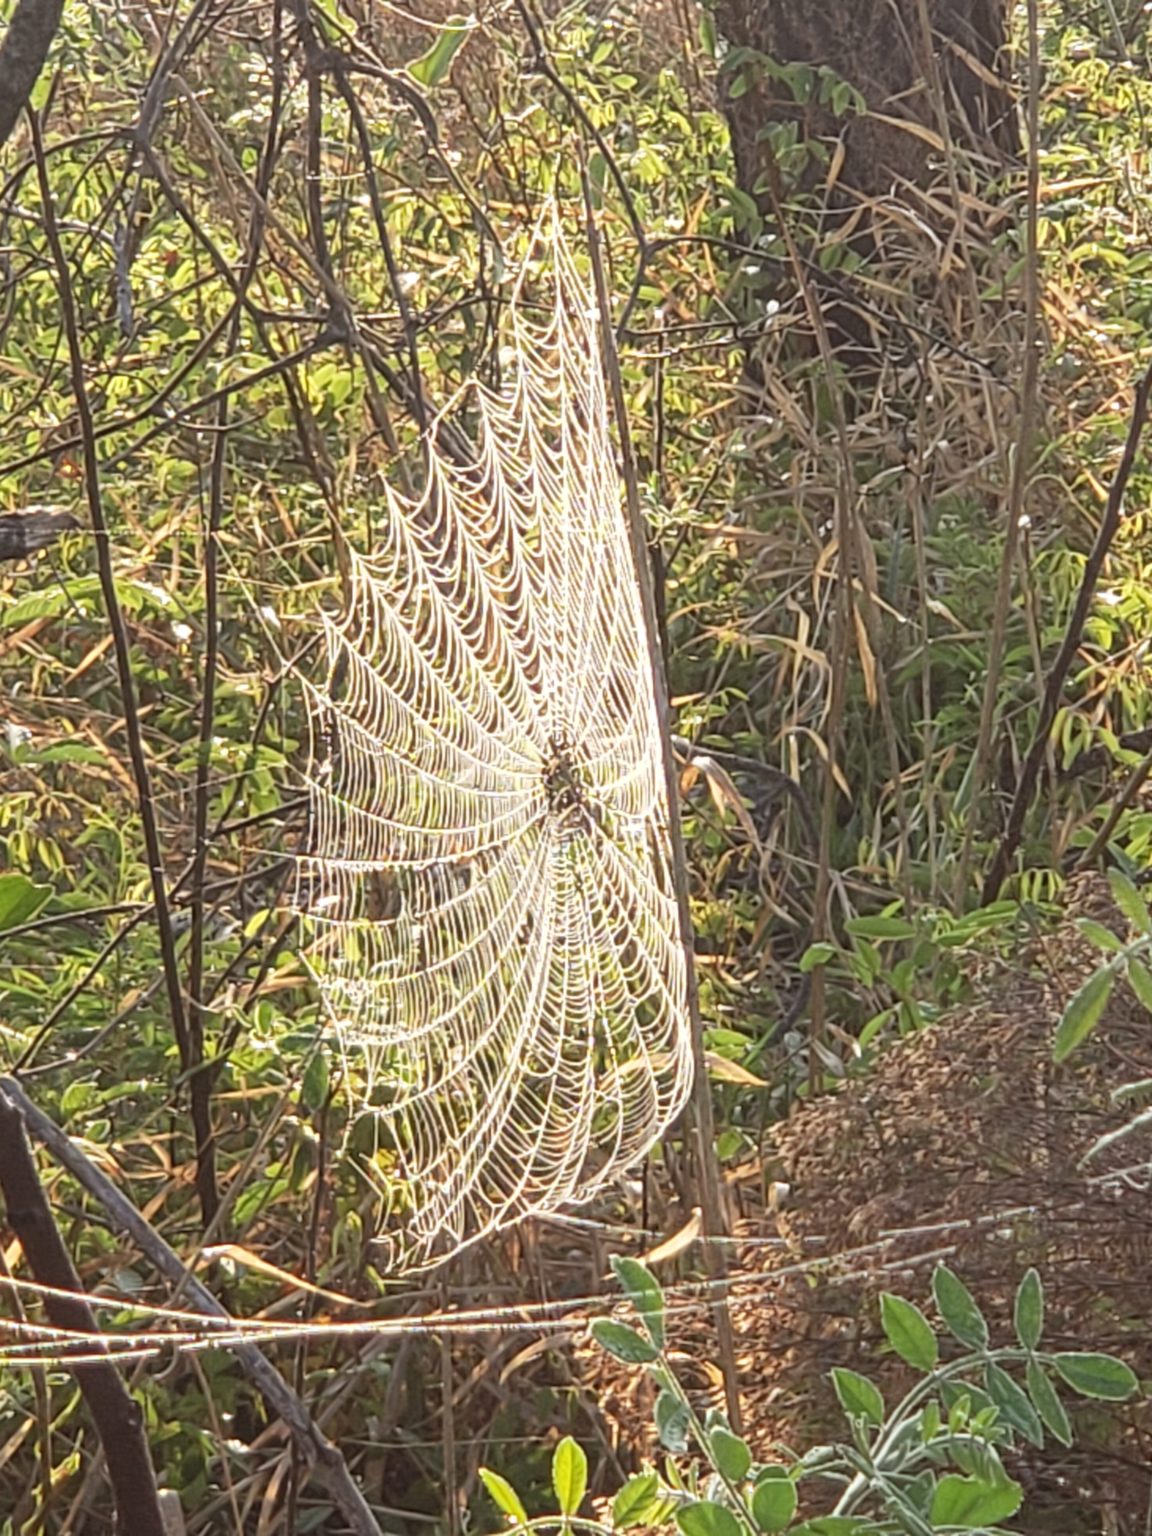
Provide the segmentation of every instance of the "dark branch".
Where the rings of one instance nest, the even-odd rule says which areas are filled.
[[[34,88],[61,20],[63,0],[20,0],[0,50],[0,147],[9,138]]]
[[[99,1331],[91,1308],[81,1294],[80,1281],[55,1224],[31,1154],[22,1112],[0,1087],[0,1186],[10,1227],[19,1240],[32,1275],[39,1284],[76,1295],[48,1294],[43,1301],[48,1318],[56,1328],[95,1335]],[[90,1361],[72,1366],[79,1386],[90,1411],[103,1448],[118,1513],[118,1530],[125,1536],[167,1536],[144,1432],[142,1415],[111,1361]]]
[[[66,1133],[35,1105],[15,1078],[0,1078],[0,1095],[19,1108],[32,1134],[107,1212],[117,1228],[123,1230],[192,1307],[206,1315],[227,1321],[229,1314],[111,1180],[86,1157]],[[362,1492],[357,1486],[339,1449],[325,1436],[300,1398],[256,1346],[239,1340],[231,1345],[235,1360],[266,1401],[269,1410],[287,1426],[298,1449],[339,1508],[354,1536],[382,1536],[379,1526]],[[131,1536],[146,1536],[134,1528]]]
[[[24,559],[34,552],[50,545],[64,533],[78,527],[79,523],[70,513],[58,508],[37,505],[0,515],[0,562],[14,561]]]
[[[1125,445],[1109,491],[1106,507],[1083,573],[1077,596],[1058,652],[1046,681],[1038,722],[1018,780],[1007,823],[984,883],[982,901],[985,906],[995,901],[1008,874],[1019,844],[1067,676],[1082,640],[1084,627],[1094,600],[1098,579],[1123,518],[1124,498],[1136,460],[1152,393],[1152,366],[1148,367],[1137,387]]]

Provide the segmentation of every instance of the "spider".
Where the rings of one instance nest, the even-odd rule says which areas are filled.
[[[563,818],[586,807],[585,795],[572,759],[572,747],[565,738],[552,738],[549,742],[550,755],[544,766],[544,789],[550,811]]]

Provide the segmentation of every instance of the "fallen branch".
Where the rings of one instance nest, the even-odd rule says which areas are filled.
[[[189,1272],[182,1260],[102,1171],[97,1168],[47,1115],[37,1108],[14,1079],[0,1077],[0,1091],[18,1106],[29,1130],[73,1176],[154,1265],[202,1313],[228,1321],[229,1313],[206,1287]],[[341,1512],[355,1536],[381,1536],[380,1527],[338,1448],[321,1431],[301,1399],[256,1346],[236,1341],[230,1346],[237,1363],[292,1435],[293,1441]]]
[[[97,1335],[100,1331],[90,1306],[83,1298],[80,1281],[54,1221],[34,1163],[20,1103],[0,1087],[0,1185],[9,1224],[19,1240],[32,1275],[39,1284],[54,1289],[43,1299],[48,1318],[58,1328]],[[117,1510],[117,1529],[124,1536],[168,1536],[170,1528],[163,1517],[143,1426],[143,1416],[111,1361],[91,1361],[71,1366],[102,1445]]]
[[[1110,488],[1105,509],[1061,644],[1046,683],[1035,732],[1019,777],[1005,830],[985,880],[982,899],[985,906],[996,900],[1020,841],[1024,820],[1033,799],[1040,769],[1070,667],[1080,645],[1102,567],[1122,521],[1125,492],[1134,467],[1152,392],[1152,366],[1148,367],[1137,388],[1125,446]]]

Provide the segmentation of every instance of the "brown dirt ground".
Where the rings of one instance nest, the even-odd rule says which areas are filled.
[[[800,1449],[843,1434],[844,1426],[826,1375],[835,1364],[871,1374],[891,1401],[912,1378],[884,1348],[875,1299],[886,1288],[930,1309],[930,1271],[941,1256],[972,1288],[990,1319],[994,1340],[1011,1343],[1011,1300],[1022,1273],[1035,1264],[1045,1283],[1049,1347],[1115,1351],[1145,1379],[1152,1374],[1149,1270],[1152,1206],[1148,1191],[1152,1138],[1127,1140],[1085,1169],[1079,1162],[1098,1136],[1126,1122],[1139,1102],[1116,1106],[1110,1096],[1120,1084],[1152,1077],[1152,1019],[1124,986],[1118,987],[1096,1034],[1065,1066],[1051,1063],[1052,1036],[1065,1003],[1101,958],[1074,921],[1088,915],[1124,936],[1128,930],[1104,882],[1093,876],[1071,886],[1066,919],[1057,932],[975,976],[973,999],[941,1022],[887,1052],[870,1075],[795,1113],[775,1131],[768,1167],[791,1186],[785,1211],[769,1211],[763,1167],[734,1180],[729,1190],[736,1210],[732,1313],[745,1432],[762,1458],[776,1441]],[[1145,1532],[1152,1478],[1152,1405],[1127,1408],[1093,1405],[1077,1411],[1077,1448],[1017,1458],[1015,1469],[1029,1491],[1023,1530],[1127,1536]],[[633,1464],[653,1450],[650,1383],[590,1348],[579,1355],[582,1377],[619,1429],[618,1455]],[[719,1402],[716,1338],[708,1309],[698,1303],[670,1317],[672,1339],[687,1384]]]

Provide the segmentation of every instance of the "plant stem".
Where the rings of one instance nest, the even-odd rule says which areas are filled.
[[[1067,675],[1078,650],[1103,565],[1122,520],[1125,494],[1134,467],[1152,393],[1152,368],[1150,364],[1137,387],[1123,454],[1110,487],[1106,508],[1085,567],[1072,612],[1068,620],[1061,646],[1049,673],[1034,734],[1017,783],[1007,825],[986,878],[983,895],[985,905],[996,899],[1020,840],[1025,816],[1032,802],[1035,786]]]
[[[62,324],[68,344],[73,389],[82,442],[85,493],[93,531],[99,579],[112,636],[126,736],[137,795],[172,1026],[184,1071],[191,1065],[190,1045],[162,852],[136,694],[129,637],[120,604],[112,558],[111,536],[104,510],[94,421],[87,389],[79,325],[69,267],[58,228],[38,116],[33,112],[29,113],[46,236],[55,268]]]
[[[1039,106],[1041,86],[1040,73],[1038,0],[1027,0],[1028,74],[1027,123],[1028,128],[1025,245],[1023,285],[1025,313],[1023,370],[1018,431],[1011,465],[1004,547],[1000,563],[975,753],[972,761],[968,809],[963,842],[953,888],[953,902],[957,911],[963,911],[967,903],[969,870],[977,825],[984,811],[983,789],[988,773],[1011,599],[1013,574],[1028,485],[1038,396],[1040,307],[1038,228],[1040,188]]]
[[[93,1348],[100,1353],[100,1330],[51,1213],[27,1140],[24,1114],[12,1095],[0,1086],[0,1184],[10,1224],[36,1282],[53,1290],[44,1297],[44,1308],[53,1326],[93,1336]],[[117,1530],[124,1536],[165,1536],[166,1530],[143,1426],[143,1417],[112,1361],[90,1360],[71,1367],[92,1416],[103,1451],[118,1511]]]
[[[607,285],[586,171],[582,168],[588,239],[600,318],[604,363],[620,445],[628,524],[635,576],[639,589],[658,720],[673,874],[686,981],[686,997],[694,1065],[692,1105],[696,1147],[696,1174],[706,1237],[724,1236],[727,1230],[716,1148],[716,1136],[695,967],[695,937],[689,899],[687,862],[679,813],[679,781],[672,741],[668,685],[659,636],[652,569],[613,329],[610,322]],[[741,1418],[734,1338],[725,1284],[717,1285],[713,1307],[729,1420],[738,1432]],[[712,1242],[704,1245],[711,1276],[722,1282],[727,1270],[722,1248]]]
[[[187,1295],[193,1307],[206,1315],[228,1320],[228,1311],[189,1270],[177,1254],[103,1172],[95,1166],[63,1131],[29,1099],[19,1084],[10,1078],[0,1078],[0,1091],[20,1109],[27,1127],[89,1194],[103,1206],[114,1225],[125,1231],[162,1275]],[[229,1343],[234,1358],[278,1418],[282,1420],[319,1483],[328,1491],[354,1536],[381,1536],[379,1525],[339,1449],[323,1433],[306,1405],[256,1346],[238,1339]]]

